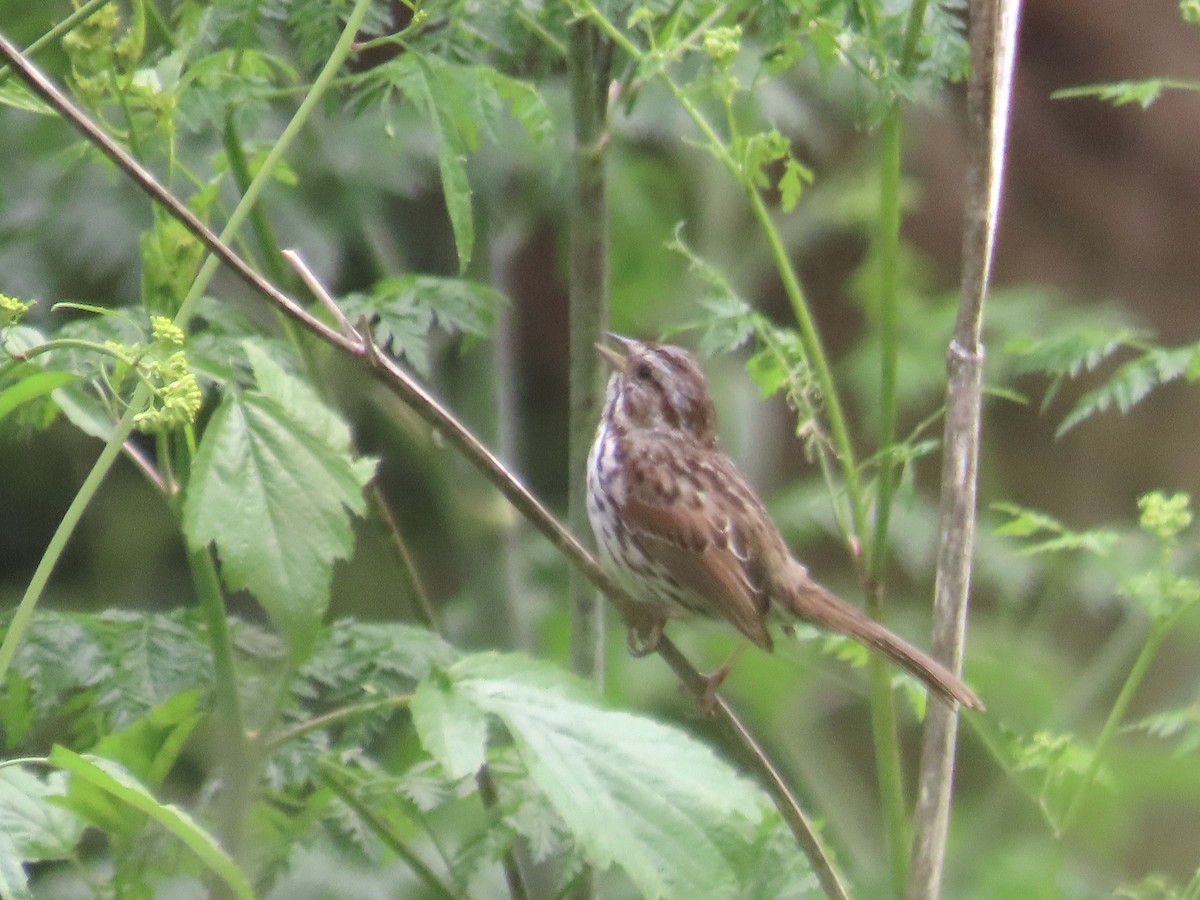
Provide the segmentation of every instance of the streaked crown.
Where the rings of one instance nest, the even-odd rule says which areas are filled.
[[[606,414],[614,423],[626,428],[683,431],[704,442],[714,442],[716,433],[716,415],[714,406],[708,394],[703,373],[694,357],[687,351],[677,346],[638,341],[611,335],[620,344],[623,354],[604,346],[598,347],[615,368],[607,386]]]

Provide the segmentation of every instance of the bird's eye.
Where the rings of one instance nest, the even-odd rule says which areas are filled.
[[[634,370],[634,374],[637,379],[641,381],[647,381],[651,379],[652,373],[651,367],[647,362],[642,362],[635,366]]]

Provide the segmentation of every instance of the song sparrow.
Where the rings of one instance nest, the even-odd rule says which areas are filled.
[[[812,580],[805,567],[793,558],[776,526],[731,459],[718,447],[715,412],[701,369],[692,355],[677,346],[614,337],[624,352],[597,345],[614,370],[608,382],[605,407],[588,461],[588,513],[604,565],[639,604],[630,637],[631,649],[639,655],[654,650],[668,617],[691,613],[728,620],[757,645],[770,652],[773,645],[768,620],[807,622],[845,635],[881,653],[916,676],[942,696],[974,709],[984,709],[981,701],[953,672]]]

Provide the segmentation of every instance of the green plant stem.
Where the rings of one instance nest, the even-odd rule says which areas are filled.
[[[869,663],[868,674],[870,694],[872,737],[875,754],[876,775],[883,815],[889,865],[896,895],[902,895],[907,876],[907,867],[911,836],[903,785],[904,779],[899,744],[896,714],[891,685],[891,671],[887,663],[876,654],[872,654]]]
[[[890,511],[896,485],[896,462],[895,447],[897,424],[898,307],[899,303],[898,268],[900,229],[901,121],[899,104],[894,104],[883,122],[881,131],[880,200],[876,246],[879,276],[877,324],[881,351],[880,361],[879,462],[873,534],[868,549],[869,578],[867,595],[868,611],[877,621],[885,621],[886,572],[888,563]],[[887,845],[894,890],[900,895],[906,881],[910,839],[894,699],[890,681],[890,671],[885,661],[874,654],[869,661],[873,738],[876,754],[876,772],[887,831]]]
[[[880,374],[879,472],[873,535],[870,546],[870,573],[872,586],[879,589],[870,591],[871,613],[877,617],[882,614],[883,588],[888,560],[888,534],[891,504],[895,490],[897,467],[895,449],[898,413],[897,387],[899,298],[898,267],[900,232],[901,118],[899,106],[893,105],[881,128],[880,203],[876,248],[879,275],[878,308],[878,326],[881,347]]]
[[[289,273],[283,262],[281,250],[262,206],[256,203],[250,209],[250,223],[262,252],[261,261],[268,277],[277,284],[287,284]],[[235,183],[244,197],[248,193],[253,181],[234,119],[233,109],[226,113],[222,134],[222,145]]]
[[[198,602],[205,624],[214,666],[214,709],[221,737],[220,750],[226,787],[221,796],[221,830],[225,849],[236,859],[240,843],[244,809],[248,802],[249,785],[244,783],[244,774],[251,769],[248,758],[249,749],[238,691],[236,668],[221,586],[214,559],[208,547],[189,548],[188,559]]]
[[[443,882],[437,874],[410,848],[396,835],[391,826],[356,796],[351,786],[343,782],[328,767],[321,769],[320,778],[347,806],[366,823],[373,833],[399,857],[404,860],[429,891],[428,896],[445,900],[454,900],[460,895]]]
[[[398,571],[408,594],[412,598],[413,606],[417,618],[429,630],[440,633],[441,629],[440,621],[417,570],[413,559],[403,535],[387,501],[377,483],[373,480],[367,487],[368,499],[384,527],[389,539],[388,543],[395,555]]]
[[[836,454],[844,477],[851,518],[851,532],[847,537],[855,562],[861,567],[861,535],[865,534],[866,508],[864,494],[846,420],[819,333],[795,271],[781,237],[761,196],[756,189],[748,188],[748,194],[753,211],[768,241],[776,266],[796,319],[809,363],[816,377],[827,416]]]
[[[269,152],[229,218],[219,237],[222,242],[227,242],[237,232],[256,204],[262,192],[273,177],[276,167],[317,107],[352,48],[353,41],[371,4],[369,0],[357,0],[328,59],[294,114]],[[211,252],[205,260],[175,319],[176,324],[185,327],[221,261]]]
[[[44,766],[48,768],[54,768],[54,764],[46,757],[19,757],[0,760],[0,768],[33,765]]]
[[[514,900],[528,900],[529,896],[525,877],[512,846],[508,846],[503,854],[501,860],[510,897]],[[476,780],[484,808],[490,811],[496,810],[500,803],[499,791],[491,767],[485,763],[476,774]]]
[[[915,69],[917,61],[916,54],[918,42],[923,31],[926,12],[928,5],[928,0],[914,0],[909,9],[903,45],[899,62],[899,68],[902,75],[907,77],[912,75]]]
[[[1065,835],[1073,826],[1100,768],[1109,745],[1124,717],[1130,703],[1145,674],[1172,628],[1188,610],[1184,609],[1162,622],[1153,623],[1149,633],[1122,686],[1099,735],[1088,766],[1078,784],[1070,802],[1056,829],[1059,838]]]
[[[109,356],[132,369],[136,367],[137,359],[128,356],[113,347],[108,346],[92,341],[76,338],[59,338],[50,340],[26,351],[0,368],[0,375],[6,374],[10,370],[40,355],[62,349],[81,349],[101,355]]]
[[[592,20],[582,17],[570,25],[568,62],[574,141],[572,152],[573,178],[570,229],[569,326],[568,519],[568,527],[577,535],[589,534],[587,495],[588,458],[596,423],[601,413],[601,363],[595,348],[609,317],[609,249],[606,165],[608,86],[612,46]],[[604,691],[604,608],[599,595],[583,573],[572,567],[569,576],[571,670]],[[598,896],[597,874],[591,867],[580,873],[573,896],[579,900]]]
[[[514,5],[514,13],[517,19],[546,45],[552,49],[559,58],[566,59],[568,54],[567,47],[553,34],[548,30],[520,5]]]
[[[262,743],[264,751],[269,753],[289,742],[314,731],[322,730],[331,725],[382,710],[398,708],[411,704],[412,694],[399,694],[377,700],[354,704],[336,709],[293,726],[277,733]]]
[[[64,514],[53,534],[26,589],[0,645],[0,685],[4,684],[8,670],[31,619],[37,604],[67,544],[114,462],[122,450],[122,446],[132,431],[135,412],[149,396],[149,390],[142,384],[136,391],[129,407],[115,428],[114,432]]]
[[[574,136],[571,230],[569,366],[568,526],[578,535],[589,534],[586,500],[587,457],[600,411],[600,360],[595,350],[608,316],[608,226],[606,168],[608,71],[612,47],[592,21],[582,18],[571,24],[569,62]],[[571,639],[571,663],[574,672],[603,688],[603,608],[594,588],[580,572],[570,572]]]

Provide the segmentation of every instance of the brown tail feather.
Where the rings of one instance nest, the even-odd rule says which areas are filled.
[[[981,711],[985,709],[983,702],[962,680],[933,658],[900,638],[861,611],[814,582],[804,573],[802,581],[791,594],[792,612],[799,618],[819,627],[845,635],[882,654],[918,678],[944,698],[955,701],[968,708]]]

